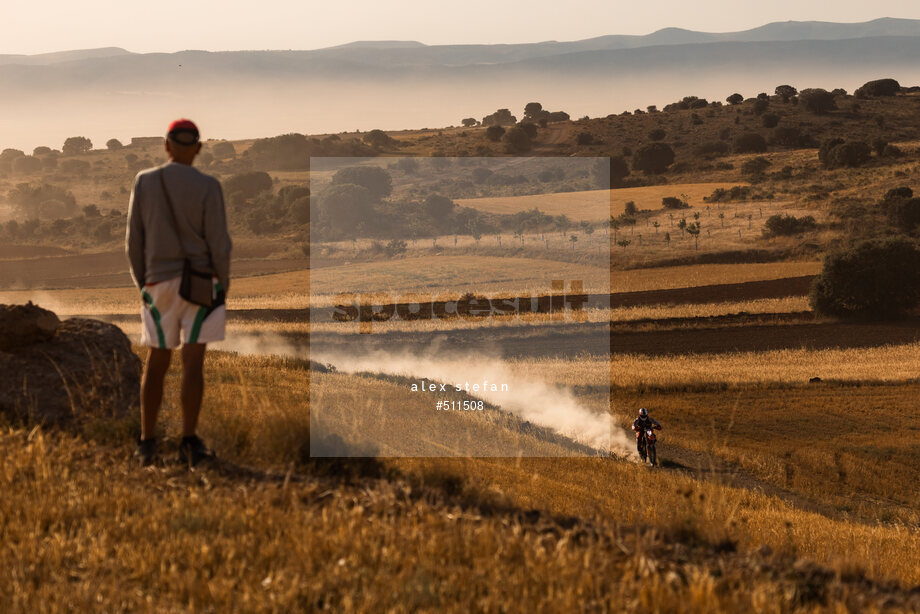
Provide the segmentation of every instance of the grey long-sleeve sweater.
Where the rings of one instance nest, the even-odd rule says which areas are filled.
[[[231,241],[227,228],[225,208],[220,184],[215,178],[200,172],[192,166],[171,162],[163,166],[145,170],[138,174],[130,197],[126,236],[126,251],[133,279],[138,288],[144,285],[181,276],[185,257],[189,258],[194,268],[200,270],[211,270],[218,278],[224,290],[229,289]],[[158,176],[161,168],[169,195],[173,202],[178,228],[178,236],[174,229],[167,202]]]

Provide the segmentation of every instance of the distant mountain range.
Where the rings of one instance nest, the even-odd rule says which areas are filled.
[[[373,128],[396,129],[457,125],[462,117],[480,117],[504,106],[519,114],[524,103],[535,99],[548,108],[565,110],[574,116],[607,114],[650,104],[662,105],[689,94],[721,99],[736,90],[750,96],[785,81],[799,87],[854,87],[871,78],[893,77],[912,85],[920,80],[920,20],[883,18],[863,23],[779,22],[740,32],[710,33],[668,28],[644,36],[612,35],[577,41],[479,45],[427,45],[413,41],[364,41],[316,50],[152,53],[139,55],[116,47],[26,56],[0,54],[0,140],[0,146],[58,145],[67,136],[80,133],[98,139],[160,133],[163,122],[176,115],[195,116],[214,137],[238,138],[294,131],[314,133]]]

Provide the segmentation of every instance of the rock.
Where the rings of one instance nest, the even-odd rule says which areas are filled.
[[[26,419],[49,423],[56,423],[86,416],[104,416],[119,417],[136,410],[139,404],[140,360],[131,350],[130,341],[118,327],[97,320],[73,318],[62,322],[51,312],[30,304],[23,306],[0,305],[0,389],[0,411],[16,419]]]
[[[53,312],[41,308],[30,302],[25,305],[0,305],[0,351],[6,351],[46,341],[52,338],[61,322]]]
[[[822,378],[816,376],[809,379],[809,383],[820,383],[823,381]]]

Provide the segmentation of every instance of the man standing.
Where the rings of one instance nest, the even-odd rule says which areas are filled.
[[[231,241],[228,233],[224,202],[219,181],[192,168],[192,162],[201,149],[199,131],[191,120],[181,119],[169,125],[165,146],[169,159],[168,164],[140,172],[136,177],[129,204],[126,238],[126,251],[132,276],[142,296],[142,342],[149,350],[141,384],[141,433],[135,453],[142,465],[153,464],[158,454],[155,427],[162,400],[164,382],[173,350],[181,344],[182,370],[181,394],[183,435],[179,450],[179,461],[194,465],[215,456],[196,434],[203,393],[203,367],[206,344],[224,339],[226,308],[223,300],[229,287]],[[194,269],[212,272],[213,306],[204,307],[188,302],[179,295],[180,284],[186,259]]]

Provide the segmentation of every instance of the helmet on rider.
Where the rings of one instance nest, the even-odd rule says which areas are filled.
[[[639,416],[640,418],[644,418],[648,417],[648,413],[647,409],[643,407],[639,409]]]

